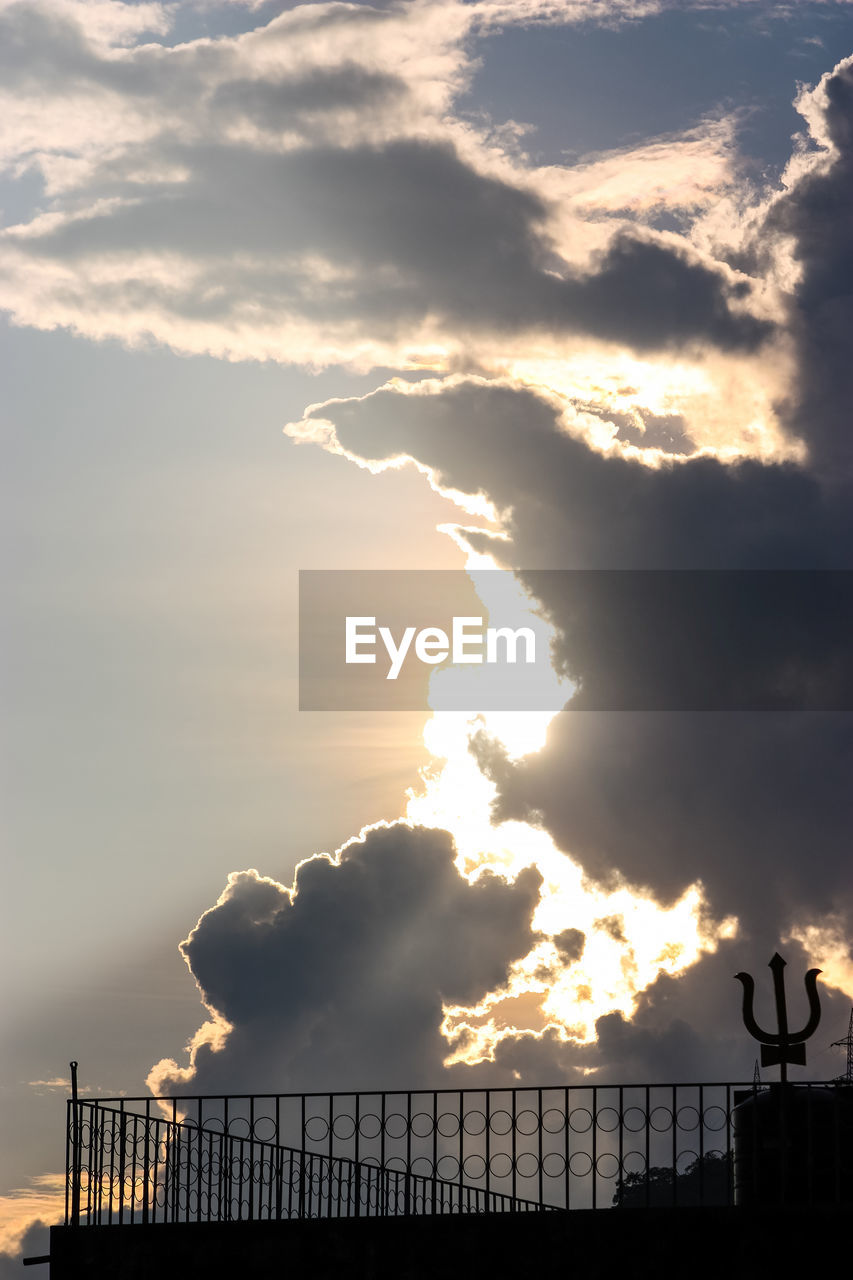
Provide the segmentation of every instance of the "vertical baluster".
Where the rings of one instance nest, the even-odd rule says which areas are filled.
[[[677,1116],[678,1112],[677,1101],[677,1085],[671,1085],[671,1104],[670,1102],[672,1138],[671,1145],[672,1176],[671,1181],[671,1203],[674,1208],[677,1203],[678,1190],[677,1185],[678,1141]]]
[[[569,1122],[570,1112],[570,1092],[568,1086],[564,1086],[564,1148],[565,1170],[564,1175],[565,1179],[564,1206],[567,1210],[571,1207],[570,1200],[570,1191],[571,1191],[569,1162],[570,1158],[570,1126]]]
[[[460,1089],[457,1096],[457,1145],[458,1181],[461,1198],[463,1183],[464,1139],[464,1122],[466,1111],[467,1094]]]
[[[119,1107],[119,1172],[120,1182],[118,1212],[118,1224],[122,1225],[124,1220],[125,1179],[126,1175],[126,1138],[124,1104],[123,1098]]]
[[[619,1135],[618,1139],[619,1159],[619,1165],[617,1175],[617,1185],[621,1192],[620,1200],[624,1197],[625,1191],[624,1148],[624,1088],[620,1086],[618,1092],[618,1113]]]
[[[543,1144],[543,1092],[540,1087],[537,1092],[538,1106],[538,1176],[537,1180],[538,1188],[538,1199],[541,1205],[543,1199],[543,1179],[544,1175],[543,1168],[544,1153]]]
[[[197,1115],[196,1119],[197,1129],[197,1139],[196,1143],[197,1149],[196,1190],[197,1201],[196,1206],[196,1221],[200,1222],[202,1218],[202,1190],[203,1168],[203,1099],[197,1098]]]
[[[336,1094],[330,1093],[328,1103],[328,1179],[327,1210],[328,1216],[332,1217],[332,1188],[334,1172],[333,1163],[334,1141],[335,1103]]]
[[[150,1163],[150,1145],[151,1131],[150,1098],[146,1098],[145,1108],[145,1118],[143,1139],[144,1143],[143,1160],[143,1186],[142,1221],[147,1224],[150,1219],[149,1207],[150,1179],[151,1174]]]
[[[842,1107],[842,1090],[836,1082],[833,1089],[833,1168],[834,1196],[833,1203],[837,1206],[841,1204],[844,1191],[849,1195],[850,1191],[849,1181],[846,1188],[842,1188],[842,1149],[841,1145],[842,1123],[846,1120],[846,1136],[849,1144],[850,1138],[850,1127],[853,1117],[849,1101],[846,1111]],[[850,1178],[851,1169],[848,1162],[853,1160],[853,1156],[848,1155],[848,1160],[845,1164]]]
[[[406,1096],[406,1160],[405,1203],[405,1213],[408,1214],[409,1209],[410,1186],[409,1181],[412,1159],[412,1095],[409,1091]]]
[[[384,1169],[386,1160],[386,1095],[384,1092],[379,1096],[381,1097],[380,1110],[380,1167]]]
[[[96,1101],[92,1109],[93,1117],[93,1149],[95,1136],[97,1134],[97,1152],[94,1162],[93,1178],[95,1178],[94,1203],[95,1214],[94,1219],[97,1225],[101,1225],[102,1217],[105,1132],[104,1126],[103,1112]]]
[[[305,1182],[307,1167],[306,1143],[307,1139],[306,1132],[306,1097],[302,1094],[301,1101],[301,1144],[302,1153],[300,1157],[299,1186],[299,1195],[298,1215],[301,1220],[305,1215]]]
[[[705,1202],[705,1155],[704,1132],[704,1086],[700,1084],[698,1088],[699,1147],[699,1191],[698,1196],[700,1205],[704,1206]]]
[[[512,1087],[511,1094],[511,1127],[512,1191],[513,1200],[512,1207],[515,1211],[518,1194],[517,1151],[517,1133],[516,1122],[517,1116],[516,1093],[516,1089]]]
[[[592,1161],[591,1173],[592,1181],[592,1208],[597,1208],[597,1183],[598,1179],[597,1160],[598,1105],[598,1086],[592,1086],[592,1131],[591,1135],[592,1149],[591,1157]]]
[[[649,1207],[650,1195],[650,1091],[649,1086],[645,1086],[645,1203],[645,1207]]]
[[[158,1191],[160,1180],[160,1168],[161,1152],[164,1148],[164,1142],[161,1136],[163,1124],[162,1118],[158,1115],[155,1121],[155,1156],[152,1191],[152,1222],[157,1221]]]
[[[353,1210],[353,1216],[360,1217],[360,1191],[359,1187],[360,1179],[358,1175],[361,1114],[361,1094],[357,1092],[355,1096],[355,1112],[354,1121],[355,1125],[354,1138],[354,1148],[355,1156],[354,1165],[349,1177],[352,1185],[350,1195],[355,1194],[356,1198]]]
[[[223,1128],[222,1139],[220,1143],[220,1163],[221,1167],[220,1182],[226,1207],[225,1212],[225,1220],[230,1221],[234,1219],[233,1203],[233,1191],[234,1173],[229,1140],[229,1128],[231,1120],[229,1109],[229,1100],[226,1095],[223,1100]]]
[[[134,1223],[135,1219],[137,1192],[137,1181],[138,1177],[137,1160],[139,1136],[138,1116],[132,1115],[132,1150],[130,1192],[130,1222]]]
[[[487,1195],[491,1192],[492,1188],[491,1153],[491,1090],[487,1089],[485,1092],[484,1111],[485,1119],[485,1161],[486,1165],[485,1176],[485,1184]]]

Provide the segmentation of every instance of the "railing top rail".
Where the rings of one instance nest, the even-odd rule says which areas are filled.
[[[130,1095],[80,1099],[87,1102],[97,1101],[101,1105],[134,1103],[203,1101],[215,1099],[248,1100],[318,1098],[350,1098],[383,1096],[441,1096],[482,1095],[492,1093],[548,1093],[570,1091],[641,1090],[718,1088],[741,1089],[755,1087],[755,1082],[751,1079],[740,1081],[612,1082],[565,1082],[546,1085],[526,1084],[447,1087],[390,1088],[313,1090],[279,1092],[202,1094]],[[789,1081],[790,1084],[808,1086],[837,1086],[838,1082],[833,1080]],[[763,1088],[775,1082],[761,1082],[758,1087]]]

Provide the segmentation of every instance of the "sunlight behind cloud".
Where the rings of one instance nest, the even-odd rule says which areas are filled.
[[[821,981],[843,992],[848,998],[853,999],[853,958],[850,941],[845,929],[844,923],[840,917],[831,917],[820,923],[798,924],[791,927],[784,940],[800,942],[812,960],[822,968]]]
[[[681,359],[670,356],[640,357],[626,350],[607,349],[598,344],[576,345],[574,351],[558,358],[551,354],[522,357],[509,363],[505,373],[518,385],[551,393],[562,402],[565,428],[602,452],[613,449],[655,468],[668,457],[689,457],[701,452],[729,462],[746,455],[767,460],[803,460],[803,445],[784,433],[778,419],[777,404],[791,375],[791,359],[781,342],[772,349],[762,351],[759,377],[755,357],[705,353],[702,358]],[[665,434],[660,428],[660,419],[673,423]]]
[[[435,762],[421,772],[422,790],[409,790],[405,817],[411,824],[450,830],[457,848],[457,869],[472,882],[487,871],[513,882],[524,868],[535,866],[542,876],[541,897],[531,925],[541,937],[530,952],[512,966],[507,987],[488,993],[476,1006],[445,1006],[442,1031],[450,1046],[446,1065],[493,1060],[501,1040],[521,1032],[540,1036],[546,1028],[560,1039],[587,1045],[596,1039],[596,1019],[616,1011],[630,1021],[639,995],[663,973],[677,976],[738,931],[736,919],[712,920],[701,883],[695,882],[669,907],[660,906],[649,891],[624,883],[608,891],[587,880],[580,865],[556,846],[547,831],[520,821],[492,822],[492,808],[498,788],[486,775],[471,747],[476,736],[512,761],[543,748],[555,712],[437,713],[426,725],[423,739]],[[519,619],[532,616],[533,604],[510,574],[495,574],[490,556],[471,552],[468,570],[484,604],[500,584],[515,583]],[[551,673],[564,701],[570,697],[573,686]],[[568,930],[578,942],[569,952],[562,941]]]
[[[486,870],[512,881],[524,867],[536,866],[543,878],[540,902],[532,926],[544,937],[513,969],[506,989],[490,993],[475,1007],[446,1007],[443,1032],[452,1045],[448,1062],[492,1059],[499,1040],[515,1031],[536,1031],[547,1025],[562,1038],[588,1043],[595,1039],[595,1020],[614,1010],[631,1019],[637,996],[662,973],[679,974],[738,931],[734,917],[712,922],[701,883],[694,883],[671,908],[661,907],[650,894],[627,884],[609,892],[587,881],[580,866],[557,847],[547,832],[517,820],[493,824],[490,811],[498,789],[481,771],[469,747],[474,734],[487,729],[497,742],[504,731],[509,749],[521,754],[526,744],[537,750],[537,739],[553,716],[531,717],[522,713],[480,717],[438,712],[425,728],[425,745],[441,761],[422,772],[423,791],[410,793],[405,817],[414,824],[450,829],[457,845],[459,871],[473,881]],[[506,1000],[525,996],[537,996],[536,1003],[520,1001],[516,1008],[538,1013],[540,1025],[502,1026],[495,1016]],[[555,940],[567,930],[577,930],[584,938],[582,954],[575,960],[562,958]]]

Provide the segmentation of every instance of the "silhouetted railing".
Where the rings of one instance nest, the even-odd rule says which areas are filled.
[[[748,1084],[679,1084],[277,1095],[192,1096],[69,1102],[66,1222],[86,1224],[507,1212],[549,1209],[721,1205],[739,1202],[843,1202],[850,1196],[853,1106],[849,1090],[824,1084],[755,1090]]]
[[[547,1206],[494,1191],[339,1157],[296,1149],[148,1113],[141,1114],[93,1102],[78,1102],[76,1119],[78,1147],[72,1154],[69,1176],[66,1221],[95,1226],[141,1222],[197,1222],[336,1217],[364,1217],[543,1210]]]

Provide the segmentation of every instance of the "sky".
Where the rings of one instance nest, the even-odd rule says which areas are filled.
[[[709,572],[852,569],[853,13],[850,4],[629,0],[408,0],[387,4],[121,3],[117,0],[4,0],[0,5],[0,340],[3,364],[3,1034],[0,1248],[41,1252],[36,1222],[57,1219],[69,1059],[93,1094],[183,1089],[212,1092],[527,1082],[750,1079],[756,1050],[740,1025],[738,969],[770,986],[765,962],[782,949],[794,1008],[806,967],[820,966],[824,1019],[809,1047],[809,1077],[836,1075],[853,992],[849,677],[845,650],[805,604],[798,640],[767,624],[717,653],[730,695],[719,706],[610,707],[509,715],[298,709],[298,570],[510,570],[553,636],[554,676],[594,691],[608,678],[600,601],[578,597],[572,571]],[[667,679],[701,629],[658,612],[645,629],[620,622],[619,669],[629,679],[649,638]],[[760,711],[741,691],[779,672],[817,697]]]

